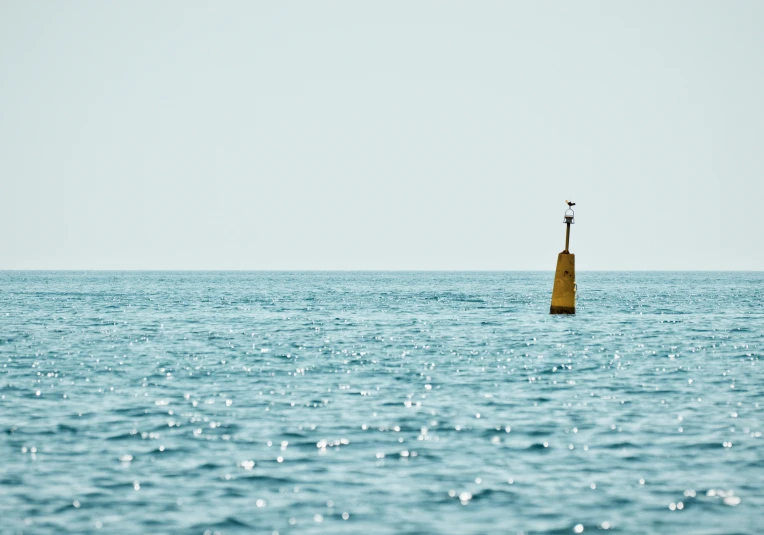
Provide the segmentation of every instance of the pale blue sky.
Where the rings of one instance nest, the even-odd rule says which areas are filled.
[[[764,269],[761,233],[764,192],[764,1],[445,2],[441,1],[358,2],[20,1],[0,1],[0,269],[552,269],[564,244],[564,199],[579,202],[571,243],[579,270],[638,269]]]

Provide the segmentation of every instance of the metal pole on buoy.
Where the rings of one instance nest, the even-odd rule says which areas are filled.
[[[551,304],[550,310],[550,314],[575,314],[576,289],[575,274],[575,255],[569,252],[570,228],[571,224],[574,224],[574,211],[572,207],[576,204],[567,200],[568,208],[565,213],[563,223],[566,223],[566,233],[565,248],[563,252],[559,253],[555,275]]]

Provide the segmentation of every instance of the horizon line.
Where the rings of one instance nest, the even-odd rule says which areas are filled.
[[[171,273],[183,272],[202,273],[206,272],[233,273],[372,273],[522,273],[536,272],[541,273],[556,271],[552,269],[251,269],[225,268],[221,269],[185,268],[161,268],[157,269],[147,268],[106,269],[78,268],[0,268],[0,273],[23,272],[98,272],[109,273],[132,272],[139,273],[162,272]],[[588,269],[584,270],[577,270],[577,273],[764,273],[764,269],[760,270],[740,269],[635,269],[631,270],[595,269]]]

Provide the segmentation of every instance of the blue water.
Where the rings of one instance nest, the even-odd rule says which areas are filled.
[[[600,533],[761,533],[764,520],[764,380],[761,360],[764,343],[764,273],[578,273],[578,315],[548,315],[553,273],[369,273],[1,272],[0,291],[0,532],[37,534],[90,533],[381,533]]]

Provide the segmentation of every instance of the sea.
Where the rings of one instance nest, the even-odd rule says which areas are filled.
[[[625,533],[764,534],[764,272],[579,272],[576,315],[549,315],[553,272],[62,272],[0,271],[0,533],[17,534],[517,534]]]

